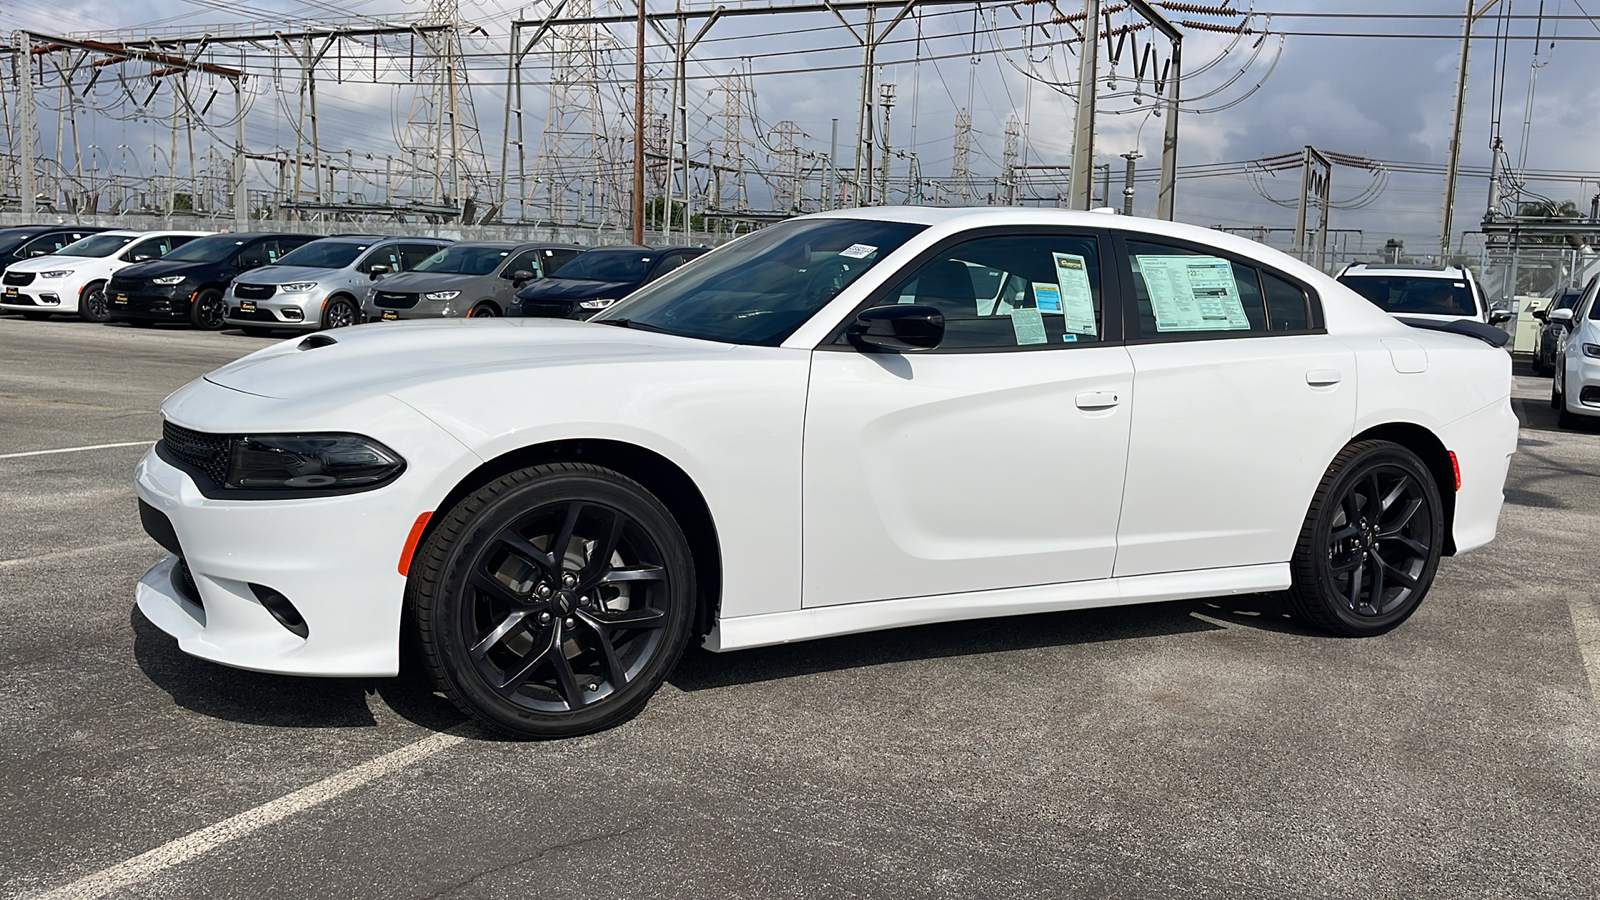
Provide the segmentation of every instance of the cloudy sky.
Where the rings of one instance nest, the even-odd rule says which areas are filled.
[[[1382,162],[1439,166],[1446,160],[1463,9],[1457,0],[1342,0],[1256,0],[1248,24],[1269,31],[1261,40],[1192,29],[1185,48],[1185,97],[1213,94],[1180,118],[1180,165],[1188,166],[1296,153],[1305,145]],[[903,155],[891,163],[897,198],[904,194],[913,154],[923,179],[947,180],[953,163],[956,109],[971,108],[971,171],[980,195],[991,191],[1002,162],[1007,119],[1025,120],[1022,161],[1039,167],[1069,162],[1076,75],[1075,49],[1049,45],[1063,27],[1021,27],[1041,6],[989,3],[932,7],[901,23],[879,51],[879,82],[897,85],[889,141]],[[1475,32],[1463,146],[1463,164],[1487,168],[1495,108],[1509,162],[1534,172],[1598,170],[1592,147],[1600,145],[1600,80],[1592,75],[1600,39],[1598,0],[1501,0],[1510,20],[1486,16]],[[831,15],[731,18],[714,27],[690,64],[690,147],[698,159],[723,139],[727,73],[748,70],[744,135],[756,169],[770,164],[761,145],[781,120],[796,123],[804,150],[827,154],[833,118],[840,119],[841,162],[849,170],[860,82],[860,47]],[[279,28],[342,17],[380,19],[423,14],[425,2],[259,0],[246,7],[223,0],[92,0],[64,5],[46,0],[10,0],[0,11],[0,28],[57,33],[115,29],[200,31],[214,24],[261,20]],[[399,39],[381,47],[378,61],[331,54],[319,70],[322,146],[352,158],[403,156],[404,122],[415,104]],[[99,171],[149,172],[166,167],[170,98],[129,66],[123,83],[100,82],[80,123],[80,142]],[[1333,209],[1332,227],[1362,230],[1350,246],[1378,247],[1390,236],[1422,249],[1437,242],[1443,185],[1440,174],[1390,171],[1377,198],[1362,209]],[[462,16],[482,29],[464,42],[488,170],[497,172],[503,139],[504,49],[510,18],[540,19],[550,3],[462,2]],[[1298,171],[1252,178],[1239,174],[1179,181],[1179,218],[1204,225],[1289,227],[1295,213],[1262,197],[1293,198],[1299,187]],[[1149,117],[1150,78],[1134,79],[1131,63],[1141,43],[1118,65],[1116,89],[1101,69],[1098,156],[1117,165],[1112,200],[1120,206],[1121,152],[1138,149],[1142,168],[1156,166],[1164,119]],[[294,150],[298,87],[292,60],[253,50],[246,140],[252,151]],[[532,155],[550,91],[549,56],[530,55],[524,90]],[[1599,175],[1586,183],[1530,179],[1528,189],[1585,208],[1600,186]],[[1456,230],[1473,227],[1486,207],[1486,177],[1462,178]],[[1336,204],[1376,187],[1373,173],[1339,166],[1332,174]],[[631,77],[631,55],[620,51],[599,56],[601,80]],[[55,145],[55,93],[45,94],[40,120],[47,155]],[[222,96],[206,114],[220,135],[231,138],[231,98]],[[621,86],[607,85],[598,97],[605,117],[619,113]],[[1155,185],[1140,182],[1135,212],[1154,213]],[[751,204],[771,202],[766,184],[751,178]],[[1202,23],[1231,26],[1243,16],[1189,16]],[[652,73],[666,75],[665,52],[651,51]],[[1045,197],[1055,190],[1040,172],[1031,187]],[[667,81],[661,80],[651,98],[664,112]],[[601,12],[624,11],[606,0],[584,0]],[[197,132],[198,156],[205,157],[214,140]],[[1524,139],[1530,76],[1538,77]],[[1495,42],[1502,26],[1519,39]],[[671,8],[667,0],[651,0],[651,10]]]

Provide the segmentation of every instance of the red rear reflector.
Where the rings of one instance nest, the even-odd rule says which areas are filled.
[[[398,571],[403,576],[408,576],[413,556],[431,516],[431,511],[422,513],[415,521],[406,540],[399,560]]]
[[[1456,455],[1453,451],[1447,451],[1452,465],[1454,476],[1454,487],[1455,491],[1459,492],[1462,485],[1460,468],[1458,459]]]

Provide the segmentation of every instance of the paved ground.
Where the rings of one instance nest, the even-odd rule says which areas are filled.
[[[1496,544],[1445,565],[1427,604],[1396,634],[1364,642],[1323,638],[1285,620],[1271,600],[1192,602],[922,628],[720,656],[693,651],[639,719],[596,737],[534,745],[485,740],[419,680],[300,680],[231,671],[185,657],[131,607],[135,580],[161,553],[138,528],[129,473],[143,446],[0,459],[0,823],[0,895],[30,897],[76,883],[65,896],[184,897],[1003,897],[1566,898],[1600,896],[1600,642],[1600,431],[1556,431],[1545,379],[1517,378],[1524,431]],[[186,380],[265,342],[234,335],[20,320],[0,317],[0,454],[156,438],[158,400]]]

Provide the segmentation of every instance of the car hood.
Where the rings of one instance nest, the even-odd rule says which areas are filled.
[[[171,275],[180,275],[189,276],[201,271],[213,268],[216,264],[190,261],[152,261],[127,266],[118,273],[119,277],[145,279]]]
[[[521,300],[540,302],[574,301],[600,298],[619,299],[639,287],[635,282],[615,282],[562,278],[558,276],[539,280],[518,292],[516,296]]]
[[[451,273],[414,272],[391,275],[377,280],[374,289],[391,292],[428,292],[453,289],[460,289],[481,277],[475,275]]]
[[[91,257],[65,256],[54,254],[47,254],[42,256],[28,258],[12,264],[9,268],[19,272],[37,272],[76,268],[83,265],[106,261],[106,257]]]
[[[262,285],[279,285],[303,281],[321,281],[332,276],[345,274],[346,270],[342,269],[296,266],[285,266],[271,265],[259,268],[238,279],[242,283]]]
[[[407,321],[361,326],[286,341],[251,354],[204,376],[209,382],[249,394],[280,399],[336,399],[340,394],[393,393],[413,384],[457,376],[500,372],[509,377],[529,369],[714,356],[725,352],[734,346],[609,326],[555,319],[447,319]]]

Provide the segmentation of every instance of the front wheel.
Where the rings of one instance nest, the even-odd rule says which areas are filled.
[[[499,312],[495,305],[485,300],[474,306],[468,313],[468,318],[490,318],[499,316]]]
[[[353,302],[347,298],[337,297],[328,302],[324,312],[322,327],[328,329],[351,326],[359,323],[359,314]]]
[[[87,286],[80,295],[79,302],[79,315],[85,321],[101,323],[109,321],[110,317],[105,290],[105,282],[96,282]]]
[[[222,293],[214,288],[198,291],[191,303],[190,314],[191,323],[199,330],[214,331],[222,329],[225,324],[223,318],[225,311],[225,306]]]
[[[1297,617],[1324,630],[1343,636],[1372,636],[1388,632],[1409,617],[1421,603],[1436,573],[1444,542],[1442,502],[1434,478],[1422,461],[1407,448],[1387,441],[1364,441],[1347,446],[1333,461],[1314,497],[1294,552],[1288,606]]]
[[[636,715],[677,663],[689,636],[695,595],[694,574],[686,539],[667,508],[641,485],[615,472],[587,464],[544,464],[513,472],[475,492],[444,513],[413,561],[406,592],[427,666],[437,686],[464,712],[494,729],[523,738],[564,738],[612,727]]]

